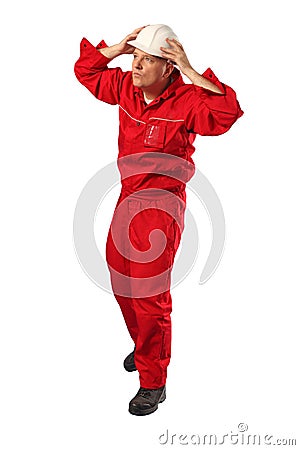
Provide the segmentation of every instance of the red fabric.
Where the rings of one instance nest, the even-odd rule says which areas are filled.
[[[150,165],[153,173],[159,167],[160,159],[147,156],[147,152],[161,152],[178,156],[193,164],[192,155],[195,150],[193,144],[196,134],[205,135],[219,135],[226,132],[243,113],[236,98],[235,92],[228,86],[220,82],[211,69],[207,69],[202,75],[218,86],[225,94],[217,94],[197,86],[184,83],[179,71],[175,69],[173,73],[174,82],[161,95],[148,105],[145,104],[143,94],[140,89],[133,86],[131,71],[124,72],[119,68],[108,68],[109,59],[96,50],[107,45],[102,40],[96,48],[84,37],[80,46],[80,57],[75,65],[75,74],[79,81],[98,99],[113,105],[118,104],[120,117],[119,138],[119,157],[135,153],[145,152],[144,156],[139,158],[141,169]],[[156,187],[175,191],[183,189],[185,184],[164,175],[149,176],[142,174],[126,178],[121,169],[122,187],[129,192],[133,192],[139,189],[152,188]]]
[[[135,363],[139,373],[141,386],[150,389],[156,389],[166,384],[167,368],[170,361],[171,353],[171,321],[172,301],[170,291],[171,271],[177,249],[180,243],[181,233],[184,227],[185,191],[178,195],[166,194],[158,194],[144,198],[140,193],[132,196],[122,193],[119,198],[108,236],[106,248],[106,256],[111,274],[111,282],[114,293],[120,307],[129,332],[136,346],[135,355]],[[158,228],[163,234],[157,236],[153,235]],[[130,223],[129,234],[126,228]],[[148,260],[147,253],[152,251]],[[123,202],[123,208],[118,207]],[[167,242],[162,242],[164,236]]]
[[[140,377],[141,387],[155,389],[165,385],[171,353],[171,316],[172,304],[170,292],[171,271],[175,255],[179,245],[184,225],[185,199],[185,185],[194,174],[192,155],[195,150],[193,143],[197,134],[206,135],[218,135],[226,132],[243,113],[232,88],[219,81],[211,69],[207,69],[203,75],[219,87],[224,94],[218,94],[191,84],[185,84],[177,68],[172,73],[173,81],[163,94],[147,105],[141,90],[133,86],[131,71],[124,72],[119,68],[107,68],[109,60],[97,50],[107,45],[102,40],[96,48],[85,38],[81,41],[79,58],[75,65],[76,78],[98,99],[113,105],[118,104],[120,121],[118,166],[121,174],[122,189],[114,214],[107,238],[106,255],[113,290],[122,312],[129,332],[136,346],[135,361]],[[147,195],[143,190],[155,189]]]

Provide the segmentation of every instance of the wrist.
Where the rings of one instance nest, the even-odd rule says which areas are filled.
[[[121,55],[122,52],[120,50],[118,44],[115,44],[115,45],[108,47],[106,47],[98,50],[103,54],[103,55],[110,59],[112,59],[116,57]]]
[[[180,67],[181,72],[186,76],[192,81],[192,80],[195,76],[198,73],[191,67],[193,66],[186,66],[184,67]]]

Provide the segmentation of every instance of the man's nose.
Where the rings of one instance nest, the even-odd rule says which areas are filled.
[[[141,69],[142,67],[141,60],[140,58],[136,58],[133,60],[133,64],[134,68]]]

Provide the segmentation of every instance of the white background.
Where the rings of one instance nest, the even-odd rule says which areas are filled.
[[[89,0],[29,2],[11,2],[1,13],[1,253],[2,267],[1,296],[1,395],[0,448],[4,450],[41,449],[129,449],[182,448],[178,438],[179,434],[236,433],[240,421],[249,425],[248,433],[299,439],[299,318],[299,110],[299,46],[297,2],[220,0],[175,2],[150,1],[105,2]],[[79,266],[73,246],[72,224],[75,205],[82,188],[97,171],[117,157],[118,108],[99,103],[75,78],[73,67],[78,56],[80,39],[85,35],[95,46],[103,37],[109,45],[119,41],[134,28],[149,23],[167,23],[176,31],[193,65],[200,73],[210,66],[221,80],[235,89],[245,114],[226,135],[213,138],[197,138],[194,161],[215,188],[224,208],[227,230],[225,254],[217,271],[205,285],[199,285],[198,280],[209,250],[210,228],[203,206],[188,193],[189,205],[198,221],[201,245],[199,259],[191,274],[173,291],[173,354],[168,374],[167,399],[155,414],[145,417],[130,416],[127,405],[139,387],[137,373],[124,373],[122,360],[133,348],[114,297],[94,285]],[[160,445],[158,437],[167,431],[177,435],[173,444]],[[107,204],[100,214],[108,224],[114,204]],[[131,57],[123,56],[115,63],[129,69]]]

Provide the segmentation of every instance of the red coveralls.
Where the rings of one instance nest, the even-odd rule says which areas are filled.
[[[95,47],[85,38],[81,41],[79,58],[75,65],[75,76],[96,98],[110,104],[119,105],[119,146],[118,165],[121,175],[122,188],[107,237],[106,254],[113,290],[122,312],[129,332],[135,344],[135,362],[140,378],[140,386],[147,389],[158,389],[166,383],[167,369],[171,354],[171,317],[172,305],[170,291],[170,274],[184,225],[185,199],[185,184],[192,177],[194,165],[191,155],[195,150],[193,145],[196,135],[219,135],[227,131],[242,114],[235,92],[228,86],[220,82],[211,70],[207,69],[203,75],[219,87],[224,94],[217,94],[192,84],[185,84],[177,68],[172,73],[173,82],[160,96],[147,105],[140,89],[133,86],[131,71],[124,72],[119,68],[107,68],[109,60],[97,50],[107,46],[103,40]],[[174,162],[169,172],[159,173],[170,164],[160,157],[162,153],[166,155],[174,155],[182,159],[182,166],[175,168],[180,175],[173,178]],[[128,155],[133,159],[123,161],[122,157]]]

